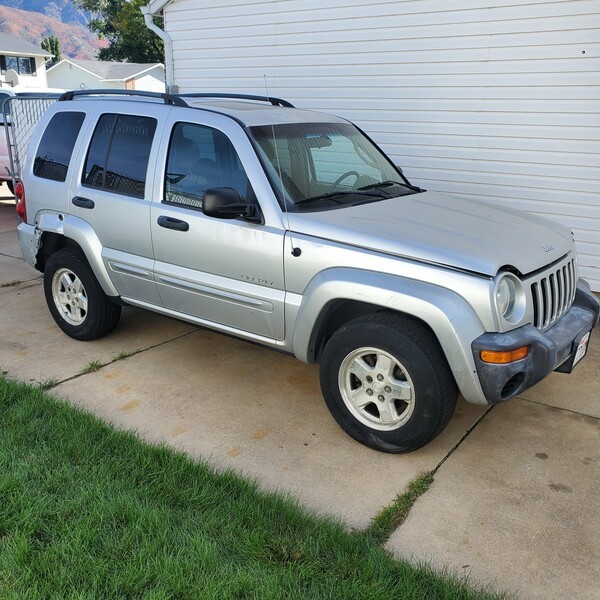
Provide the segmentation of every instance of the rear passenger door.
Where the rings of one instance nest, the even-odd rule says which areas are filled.
[[[102,244],[102,256],[114,284],[121,296],[160,305],[161,301],[153,277],[153,253],[150,230],[150,212],[152,180],[147,173],[156,160],[156,149],[160,135],[160,124],[170,109],[163,104],[127,102],[126,110],[123,103],[100,103],[89,145],[79,173],[74,179],[71,191],[71,211],[90,224]]]

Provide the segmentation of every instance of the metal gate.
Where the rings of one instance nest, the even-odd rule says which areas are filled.
[[[24,162],[28,145],[34,129],[49,106],[61,96],[46,94],[44,95],[26,95],[10,97],[4,101],[3,110],[9,160],[10,175],[14,186],[21,178],[21,168]]]

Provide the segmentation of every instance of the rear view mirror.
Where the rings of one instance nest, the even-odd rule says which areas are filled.
[[[310,135],[306,137],[307,143],[310,148],[318,149],[328,147],[332,145],[332,139],[326,135]]]
[[[243,217],[252,221],[256,220],[256,206],[243,202],[239,194],[235,189],[227,187],[221,187],[217,188],[209,188],[205,193],[202,205],[202,210],[205,215],[216,218],[227,219],[234,219],[239,217]]]

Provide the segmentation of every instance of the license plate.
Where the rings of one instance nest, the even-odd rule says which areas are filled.
[[[573,362],[573,367],[579,362],[583,359],[586,354],[590,337],[591,332],[587,332],[582,338],[579,342],[576,350],[575,355]]]

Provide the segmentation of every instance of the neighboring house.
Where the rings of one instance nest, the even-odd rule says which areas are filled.
[[[206,91],[265,93],[265,75],[269,93],[292,101],[297,106],[331,112],[353,120],[379,143],[418,186],[498,202],[547,216],[571,227],[578,243],[580,271],[600,292],[600,88],[597,84],[600,67],[600,13],[597,0],[521,0],[443,2],[439,0],[366,2],[355,0],[285,0],[273,1],[231,0],[224,5],[221,0],[150,0],[145,12],[147,25],[153,29],[150,14],[164,14],[167,81],[181,92]]]
[[[9,87],[21,91],[40,89],[46,89],[48,86],[47,82],[45,61],[53,57],[50,53],[18,37],[0,32],[0,82],[2,87]]]
[[[48,70],[48,83],[53,87],[68,89],[91,89],[95,88],[114,89],[131,89],[160,92],[165,92],[165,84],[164,65],[159,63],[149,64],[68,59],[63,59]]]

